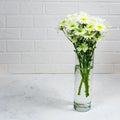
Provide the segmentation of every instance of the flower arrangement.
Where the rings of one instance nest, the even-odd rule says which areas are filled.
[[[81,89],[84,83],[85,89],[85,96],[88,97],[89,95],[89,85],[88,83],[89,79],[90,71],[93,67],[91,63],[92,63],[94,52],[96,47],[96,43],[103,37],[106,32],[105,20],[101,19],[101,18],[88,15],[87,13],[81,12],[79,15],[77,14],[68,15],[67,17],[60,21],[59,26],[59,30],[63,31],[63,32],[68,39],[72,42],[73,45],[75,50],[74,50],[78,59],[79,63],[79,64],[75,66],[80,70],[80,73],[82,77],[82,79],[79,86],[77,95],[78,94],[79,96],[81,93]]]

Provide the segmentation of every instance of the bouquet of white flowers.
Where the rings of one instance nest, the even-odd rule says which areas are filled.
[[[83,12],[78,15],[78,14],[69,15],[64,19],[60,21],[59,28],[62,32],[63,31],[66,36],[72,43],[75,49],[76,50],[74,50],[78,59],[79,63],[79,64],[75,66],[80,70],[80,73],[82,77],[82,79],[79,86],[77,95],[78,94],[79,96],[81,93],[81,88],[84,83],[85,89],[85,94],[87,98],[89,95],[89,85],[88,83],[90,71],[93,67],[91,63],[93,58],[95,47],[96,49],[96,44],[98,40],[100,40],[106,31],[105,21],[102,19],[101,19],[98,17],[91,16],[86,13],[83,13]]]

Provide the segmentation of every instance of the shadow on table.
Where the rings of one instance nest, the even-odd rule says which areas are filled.
[[[40,110],[43,106],[46,110],[48,108],[52,108],[66,110],[71,110],[73,102],[69,101],[69,98],[66,97],[66,99],[60,92],[59,94],[57,90],[50,88],[52,87],[47,88],[44,86],[41,88],[39,84],[37,82],[36,85],[33,80],[33,82],[34,84],[28,84],[25,82],[10,80],[12,81],[11,84],[7,84],[7,81],[2,87],[0,93],[1,97],[0,100],[3,101],[3,104],[7,104],[6,109],[16,109],[20,107],[21,111],[22,109],[26,110],[34,108],[39,108]],[[64,93],[63,93],[64,95],[66,94]]]
[[[59,95],[56,91],[52,90],[50,91],[44,90],[40,90],[39,93],[39,98],[38,95],[35,99],[38,101],[36,102],[35,100],[36,104],[40,105],[38,106],[47,107],[51,107],[57,109],[70,110],[72,108],[73,102],[66,99],[67,98],[63,98],[63,96]]]

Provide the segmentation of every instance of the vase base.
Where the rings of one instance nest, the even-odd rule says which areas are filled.
[[[79,112],[86,112],[90,110],[91,108],[91,103],[83,104],[79,104],[75,102],[74,103],[74,109]]]

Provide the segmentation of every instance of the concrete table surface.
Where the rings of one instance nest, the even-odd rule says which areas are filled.
[[[86,112],[78,112],[73,109],[73,97],[74,79],[74,75],[72,74],[18,74],[16,75],[4,75],[0,76],[0,120],[120,120],[120,75],[106,74],[95,74],[93,77],[92,84],[93,84],[92,88],[93,92],[92,103],[92,108],[90,111]]]

